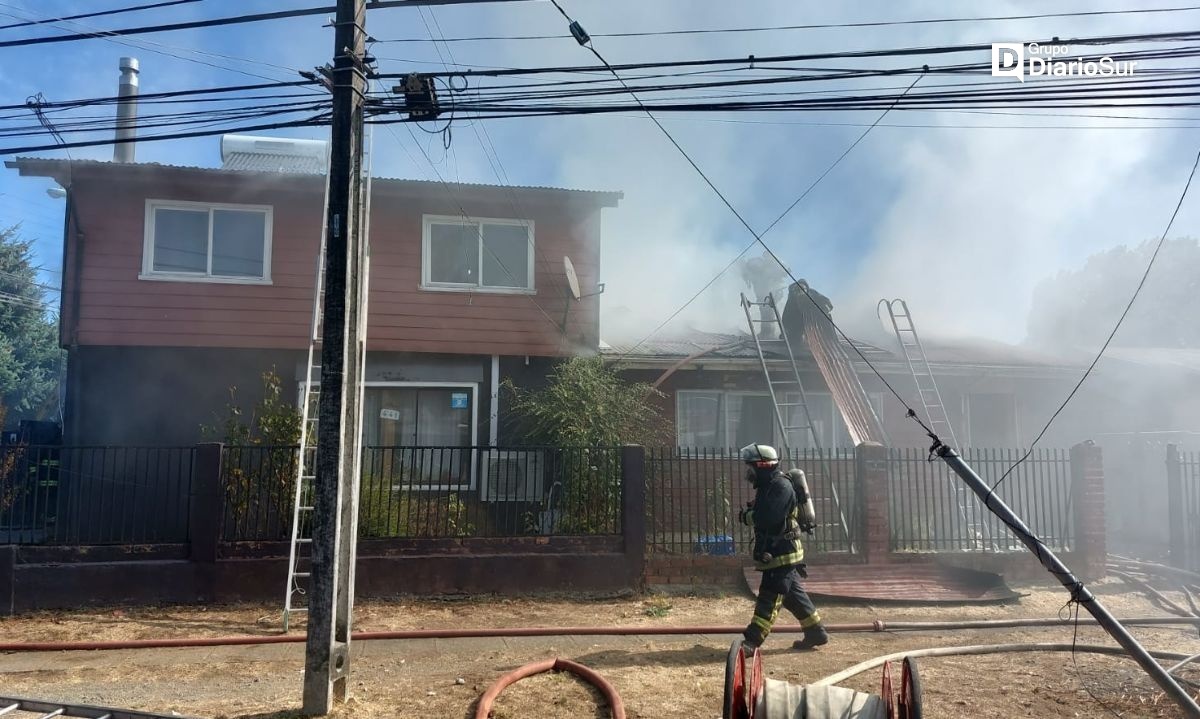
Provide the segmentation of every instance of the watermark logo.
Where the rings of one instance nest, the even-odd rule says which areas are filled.
[[[991,48],[991,74],[995,77],[1014,77],[1023,83],[1027,77],[1108,77],[1133,75],[1137,62],[1115,60],[1109,56],[1092,59],[1083,58],[1069,59],[1069,48],[1066,44],[1012,43],[992,43]]]

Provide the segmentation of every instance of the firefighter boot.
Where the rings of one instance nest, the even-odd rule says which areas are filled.
[[[829,636],[822,624],[819,623],[804,630],[804,638],[793,643],[793,649],[798,650],[810,650],[829,643]]]

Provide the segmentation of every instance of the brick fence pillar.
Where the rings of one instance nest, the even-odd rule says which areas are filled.
[[[1101,449],[1090,440],[1073,446],[1070,450],[1071,486],[1071,498],[1074,527],[1074,550],[1079,560],[1072,563],[1072,570],[1084,580],[1093,580],[1104,577],[1107,563],[1105,491]]]
[[[864,552],[869,563],[882,563],[887,561],[890,553],[890,508],[887,460],[887,449],[879,443],[867,442],[856,446],[856,470],[865,526],[863,534],[865,546],[855,548]],[[842,507],[845,514],[852,516],[855,507]]]
[[[645,448],[637,445],[622,446],[620,458],[621,464],[622,529],[626,556],[629,568],[630,583],[636,588],[641,588],[644,583],[646,544],[646,497]]]
[[[15,580],[17,545],[12,544],[0,546],[0,616],[9,616],[14,614],[15,600]]]
[[[218,443],[197,444],[190,496],[189,525],[190,560],[194,562],[213,563],[217,560],[221,529],[222,499],[222,467],[223,445]]]

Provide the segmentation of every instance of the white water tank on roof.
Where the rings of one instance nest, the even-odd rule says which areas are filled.
[[[224,163],[232,153],[259,155],[276,155],[313,158],[325,162],[328,156],[328,142],[321,140],[314,140],[227,134],[221,137],[221,158]]]

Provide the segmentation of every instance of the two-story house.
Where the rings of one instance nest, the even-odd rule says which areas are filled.
[[[61,308],[61,343],[69,351],[64,433],[66,444],[186,445],[200,440],[200,425],[213,423],[229,401],[232,386],[242,407],[251,407],[260,394],[262,373],[273,368],[295,393],[305,378],[325,189],[325,143],[227,135],[221,139],[221,168],[136,163],[20,158],[5,163],[25,176],[54,178],[67,192]],[[376,178],[371,184],[369,317],[364,419],[366,444],[464,446],[509,442],[497,388],[501,381],[537,382],[554,359],[598,350],[599,299],[589,291],[599,280],[601,210],[617,206],[621,194],[538,187],[508,187]],[[574,266],[584,297],[575,301],[568,288],[564,257]]]

